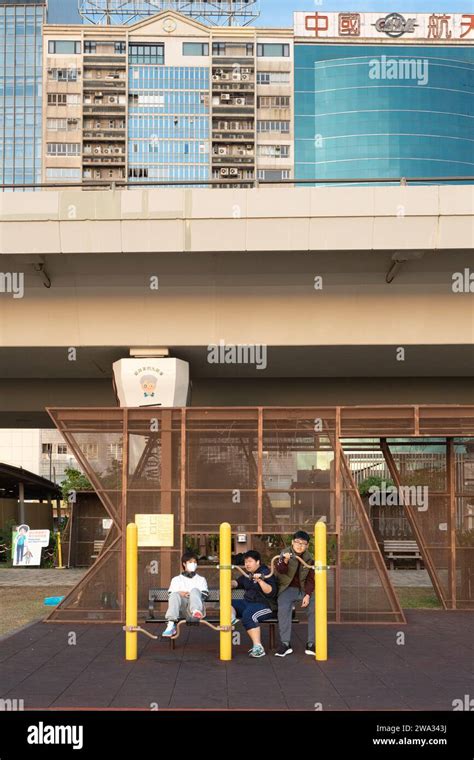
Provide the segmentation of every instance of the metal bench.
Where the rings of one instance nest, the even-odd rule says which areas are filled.
[[[167,623],[168,621],[164,618],[156,618],[154,612],[154,607],[156,603],[168,603],[168,588],[153,588],[149,590],[148,598],[149,602],[148,606],[149,616],[145,622],[148,623]],[[268,625],[269,629],[269,650],[275,649],[275,627],[278,623],[278,618],[275,616],[265,621],[261,621],[260,625]],[[206,602],[206,606],[218,603],[220,596],[219,588],[209,588],[209,596]],[[218,624],[220,621],[217,609],[206,610],[206,619],[209,623]],[[243,599],[245,591],[244,589],[232,589],[232,599]],[[296,618],[294,608],[293,610],[293,624],[301,622]],[[169,638],[171,648],[175,649],[175,639]]]
[[[394,570],[396,560],[415,560],[416,564],[416,569],[419,570],[423,559],[416,541],[414,540],[385,540],[383,546],[385,556],[389,564],[389,569]]]

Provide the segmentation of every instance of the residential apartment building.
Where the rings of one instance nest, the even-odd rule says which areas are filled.
[[[293,37],[291,29],[224,28],[208,26],[174,12],[163,12],[128,26],[45,25],[44,30],[44,181],[48,183],[123,180],[137,183],[151,181],[202,181],[217,179],[230,186],[247,181],[292,179],[293,175]]]

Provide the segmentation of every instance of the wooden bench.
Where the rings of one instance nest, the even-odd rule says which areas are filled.
[[[395,561],[400,560],[415,560],[416,564],[416,569],[419,570],[423,559],[416,541],[414,540],[385,540],[383,544],[383,548],[386,559],[389,564],[389,569],[393,570],[395,566]]]
[[[92,559],[97,559],[101,552],[103,548],[105,541],[106,540],[95,540],[93,543],[93,552],[91,556]]]
[[[164,618],[159,618],[155,617],[154,610],[155,603],[168,603],[168,588],[153,588],[149,590],[148,598],[149,602],[148,606],[149,616],[145,622],[148,623],[166,623],[169,621]],[[269,650],[275,649],[275,628],[278,623],[278,619],[275,612],[275,616],[259,623],[259,625],[268,625],[269,629]],[[209,588],[209,596],[205,603],[207,607],[212,604],[219,603],[219,588]],[[205,620],[210,623],[218,625],[220,621],[217,609],[206,610],[206,615]],[[243,599],[245,591],[244,589],[232,589],[232,599]],[[295,610],[293,608],[293,623],[303,622],[296,618]],[[175,639],[169,638],[172,650],[175,646]]]

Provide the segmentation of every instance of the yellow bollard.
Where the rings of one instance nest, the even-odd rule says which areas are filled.
[[[126,534],[126,627],[137,627],[138,621],[138,529],[136,523],[131,523],[127,525]],[[126,631],[126,660],[137,660],[137,632]]]
[[[58,560],[58,564],[57,569],[65,569],[63,565],[62,564],[62,553],[61,538],[61,534],[59,530],[58,529],[57,538]]]
[[[220,525],[219,571],[220,601],[220,626],[225,626],[230,629],[226,631],[220,631],[220,660],[229,661],[232,659],[232,631],[230,630],[231,622],[231,605],[232,601],[231,594],[231,527],[229,523],[225,522]]]
[[[315,654],[316,660],[324,661],[327,660],[327,557],[326,524],[322,521],[318,521],[315,525],[315,593]]]

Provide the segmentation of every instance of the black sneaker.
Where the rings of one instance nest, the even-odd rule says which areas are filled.
[[[315,656],[315,644],[309,642],[306,644],[305,653],[305,654]]]
[[[279,647],[275,652],[275,656],[284,657],[287,655],[292,653],[293,651],[289,643],[283,642],[282,642]]]

